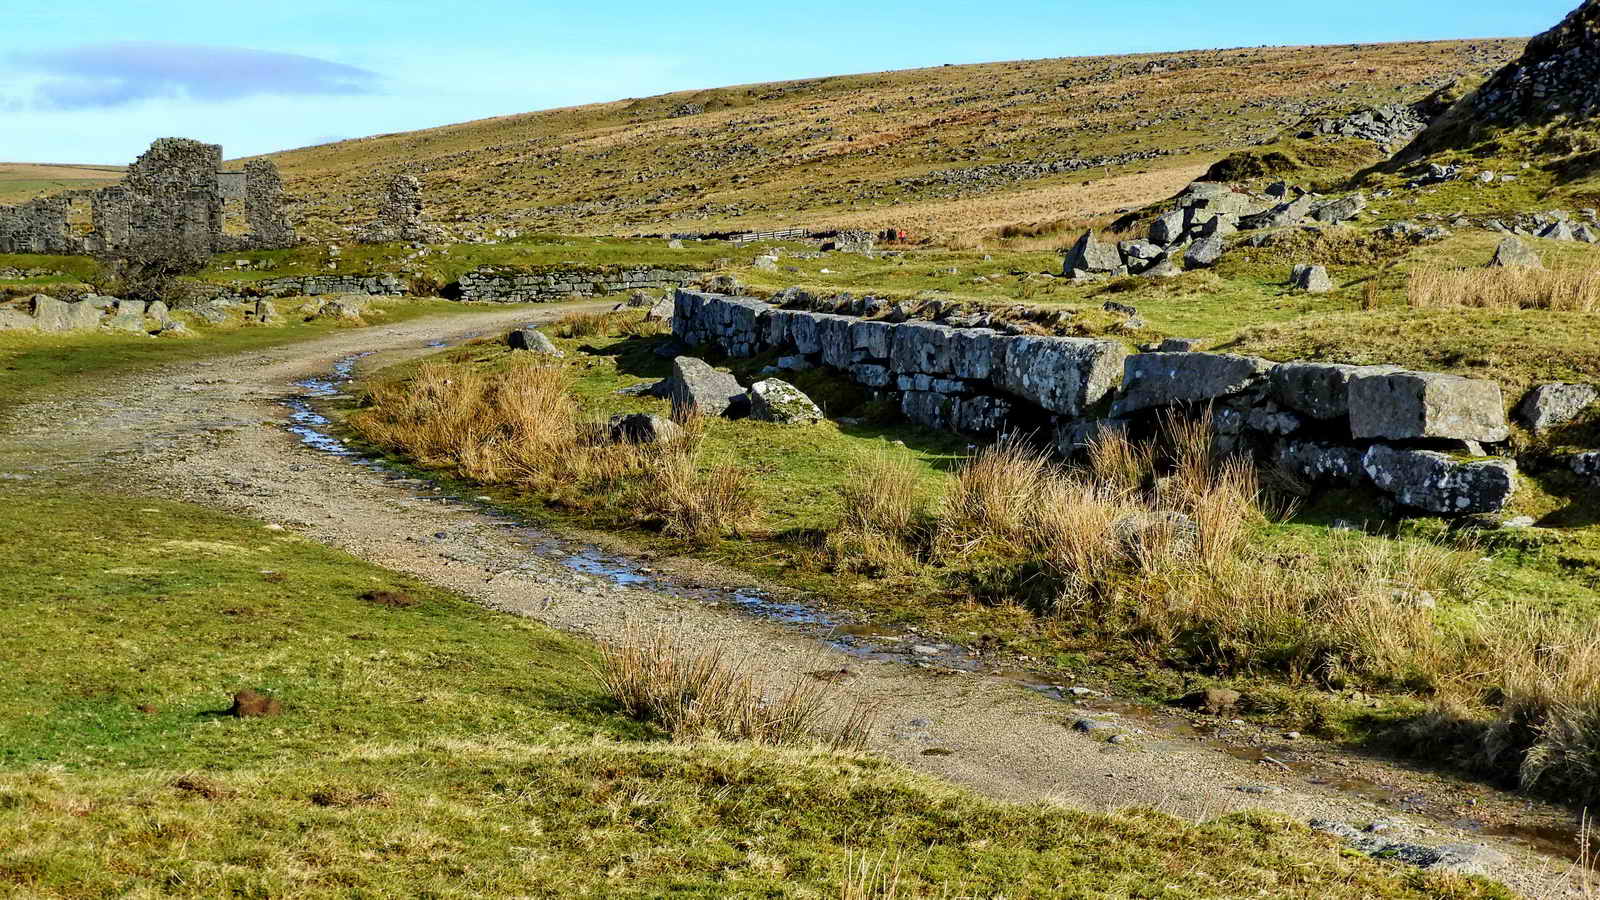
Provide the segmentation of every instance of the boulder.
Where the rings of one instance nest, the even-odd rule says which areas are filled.
[[[1312,207],[1310,214],[1312,218],[1325,224],[1336,225],[1353,219],[1367,206],[1367,200],[1364,194],[1357,193],[1352,195],[1321,202]]]
[[[1141,277],[1150,278],[1168,278],[1180,275],[1181,271],[1170,257],[1161,259],[1143,271],[1139,273]]]
[[[650,444],[668,442],[679,439],[683,436],[683,429],[676,423],[664,417],[652,414],[637,413],[612,416],[608,424],[609,438],[614,443],[639,444]]]
[[[1234,354],[1192,353],[1144,353],[1127,356],[1124,365],[1123,384],[1113,408],[1113,415],[1119,417],[1149,409],[1212,400],[1241,393],[1262,383],[1272,365],[1268,360]]]
[[[822,421],[824,416],[819,407],[799,389],[784,381],[774,378],[754,383],[749,390],[750,417],[757,420],[788,425],[809,425]]]
[[[1600,451],[1593,451],[1574,455],[1571,460],[1571,468],[1573,472],[1581,477],[1586,477],[1600,482]]]
[[[1190,269],[1205,268],[1216,264],[1222,257],[1224,250],[1224,242],[1220,236],[1214,235],[1203,237],[1192,245],[1184,257],[1185,267]]]
[[[1085,415],[1109,396],[1115,386],[1126,355],[1126,349],[1117,341],[1045,336],[1015,336],[1004,340],[1004,365],[991,376],[1002,389],[1052,412],[1074,417]]]
[[[1310,293],[1325,293],[1333,290],[1333,284],[1325,267],[1318,265],[1299,264],[1293,268],[1290,281],[1293,288]]]
[[[1269,377],[1272,399],[1280,405],[1315,419],[1326,420],[1341,418],[1349,414],[1349,384],[1354,377],[1364,374],[1378,374],[1399,371],[1392,367],[1366,367],[1328,363],[1296,361],[1274,365]]]
[[[526,351],[560,357],[564,355],[544,333],[532,328],[526,328],[510,331],[506,342],[513,351]]]
[[[1202,339],[1173,337],[1164,339],[1157,347],[1156,352],[1195,352],[1199,350],[1203,343]]]
[[[1552,383],[1539,386],[1528,392],[1515,410],[1514,417],[1528,428],[1536,432],[1565,425],[1575,420],[1585,411],[1600,402],[1600,386],[1585,384]]]
[[[1178,244],[1185,238],[1189,223],[1188,212],[1183,209],[1158,217],[1152,224],[1149,231],[1149,242],[1164,248]]]
[[[673,319],[675,304],[673,298],[664,298],[651,305],[645,315],[645,321],[666,323],[670,325]]]
[[[1129,273],[1136,274],[1142,272],[1166,257],[1166,251],[1159,246],[1148,241],[1128,241],[1118,245]]]
[[[1219,213],[1206,218],[1201,219],[1194,229],[1197,238],[1220,237],[1226,237],[1238,232],[1238,215]]]
[[[96,327],[100,323],[101,311],[88,303],[68,303],[43,294],[36,294],[30,300],[34,329],[43,332],[65,332]]]
[[[1515,488],[1516,464],[1510,460],[1462,460],[1437,451],[1403,449],[1380,443],[1369,447],[1363,457],[1363,469],[1370,480],[1404,506],[1439,515],[1467,515],[1499,512],[1509,503]]]
[[[1509,435],[1500,386],[1494,382],[1444,374],[1389,370],[1354,374],[1349,381],[1349,412],[1352,436],[1358,439],[1408,440],[1435,439],[1493,442],[1504,441]]]
[[[1250,230],[1285,227],[1297,224],[1309,214],[1318,201],[1314,195],[1307,194],[1292,200],[1281,203],[1263,212],[1242,217],[1239,222],[1239,229]]]
[[[33,317],[23,310],[5,307],[0,307],[0,331],[13,330],[22,330],[29,331],[36,330],[36,323]]]
[[[1538,254],[1514,236],[1506,236],[1499,244],[1492,259],[1489,263],[1489,267],[1508,267],[1543,268],[1543,264]]]
[[[743,411],[745,391],[732,374],[719,371],[697,358],[680,356],[673,360],[671,376],[666,381],[665,394],[671,400],[676,420],[691,415],[714,417]]]
[[[1122,260],[1116,245],[1100,242],[1091,230],[1086,232],[1068,252],[1064,262],[1063,275],[1071,276],[1076,270],[1091,273],[1115,273],[1122,265]]]
[[[329,318],[354,321],[359,320],[367,310],[369,302],[365,296],[351,294],[339,296],[328,300],[321,304],[313,314],[316,318]]]

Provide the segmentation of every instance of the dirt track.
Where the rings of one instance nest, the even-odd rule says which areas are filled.
[[[1527,843],[1489,836],[1507,824],[1559,826],[1571,817],[1551,807],[1417,770],[1342,753],[1333,747],[1223,723],[1206,737],[1194,736],[1178,716],[1146,715],[1093,696],[1048,696],[1007,675],[959,672],[888,638],[889,653],[862,655],[819,637],[818,628],[787,625],[731,610],[717,587],[746,586],[737,575],[685,561],[640,562],[623,579],[574,571],[576,546],[509,521],[478,503],[446,499],[435,488],[310,448],[288,430],[286,399],[305,393],[295,382],[329,373],[337,363],[364,352],[357,373],[424,353],[433,346],[552,314],[524,308],[344,331],[291,347],[169,367],[107,384],[93,396],[43,400],[22,408],[0,429],[0,479],[102,483],[238,511],[558,628],[598,636],[615,634],[627,624],[667,627],[690,643],[728,642],[774,677],[848,668],[839,689],[849,697],[873,697],[881,706],[875,749],[914,767],[1007,800],[1046,800],[1094,810],[1141,805],[1196,819],[1244,808],[1267,808],[1299,818],[1394,823],[1396,835],[1428,845],[1487,844],[1487,873],[1534,897],[1568,896],[1573,883],[1567,861],[1538,854]],[[1118,723],[1130,739],[1110,744],[1071,729],[1082,717]]]

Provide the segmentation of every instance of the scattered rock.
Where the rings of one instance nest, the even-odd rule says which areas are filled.
[[[1525,395],[1515,412],[1516,418],[1527,427],[1536,432],[1569,424],[1591,407],[1600,402],[1600,386],[1588,384],[1553,383],[1538,386]]]
[[[702,360],[681,356],[673,360],[671,376],[666,381],[665,393],[672,401],[675,419],[696,415],[711,417],[746,411],[744,398],[746,393],[732,374],[718,371]]]
[[[1318,265],[1299,264],[1294,267],[1291,274],[1291,284],[1295,289],[1311,293],[1325,293],[1333,290],[1333,284],[1325,267]]]
[[[609,439],[614,443],[639,444],[652,444],[673,441],[681,438],[684,432],[681,426],[667,418],[653,414],[638,413],[612,416],[608,424]]]
[[[542,332],[532,328],[514,329],[507,336],[507,344],[513,351],[525,351],[559,357],[565,356],[562,350],[556,347],[552,340]]]
[[[365,592],[360,599],[370,604],[392,608],[409,608],[417,605],[418,601],[411,595],[403,591],[381,590]]]
[[[1499,243],[1492,259],[1489,263],[1489,267],[1509,267],[1540,268],[1544,267],[1539,255],[1514,236],[1508,236]]]
[[[797,388],[787,382],[775,378],[757,382],[749,389],[750,414],[753,419],[781,424],[815,424],[824,418],[822,411],[813,401]]]

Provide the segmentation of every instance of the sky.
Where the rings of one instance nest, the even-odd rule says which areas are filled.
[[[562,106],[727,85],[958,63],[1278,44],[1319,44],[1532,35],[1555,24],[1578,0],[1453,0],[1341,0],[1332,4],[1287,0],[1130,0],[1099,2],[928,0],[801,0],[792,3],[520,2],[513,0],[273,0],[263,3],[219,4],[212,0],[78,0],[71,2],[15,4],[0,31],[0,162],[128,163],[156,137],[184,136],[221,144],[230,158],[356,137]]]

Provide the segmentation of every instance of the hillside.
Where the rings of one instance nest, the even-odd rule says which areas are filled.
[[[62,191],[100,187],[114,183],[122,177],[124,168],[116,166],[24,163],[0,163],[0,204],[13,204]]]
[[[1514,58],[1523,46],[1519,40],[1262,48],[964,65],[704,90],[503,117],[407,133],[383,135],[274,154],[303,215],[347,225],[371,217],[382,182],[396,171],[420,177],[436,220],[562,232],[623,233],[810,227],[906,228],[917,234],[974,235],[1002,227],[1097,215],[1171,193],[1230,151],[1265,141],[1296,122],[1372,104],[1415,99],[1458,79],[1482,77]],[[1388,154],[1376,144],[1352,139],[1347,151],[1355,165],[1376,163]]]

